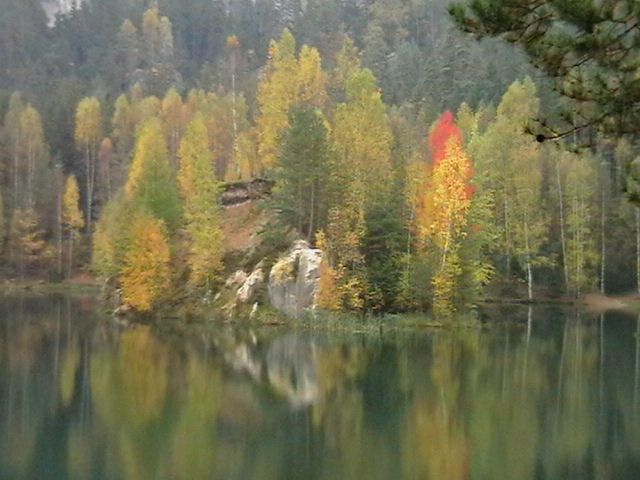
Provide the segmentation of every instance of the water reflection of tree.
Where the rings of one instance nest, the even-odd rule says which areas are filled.
[[[612,451],[601,439],[608,427],[597,415],[602,407],[598,386],[600,379],[600,328],[597,320],[576,318],[566,321],[561,335],[534,336],[525,328],[523,332],[508,328],[502,332],[490,335],[477,332],[435,335],[429,350],[418,360],[428,381],[417,379],[413,383],[415,390],[407,419],[404,466],[407,478],[443,479],[548,478],[614,478],[605,474],[612,470],[605,465]],[[639,432],[635,431],[626,440],[637,439]],[[629,398],[629,395],[615,395],[615,399]]]
[[[0,363],[0,405],[8,407],[0,412],[0,420],[2,459],[0,463],[0,473],[5,473],[12,478],[40,478],[57,475],[65,470],[65,458],[59,454],[65,450],[58,447],[65,444],[68,430],[63,428],[59,419],[70,415],[72,407],[78,405],[72,399],[81,397],[76,394],[75,380],[81,373],[80,365],[85,357],[80,352],[80,338],[86,338],[86,325],[91,322],[94,309],[90,302],[73,301],[73,305],[64,297],[42,298],[26,294],[2,300],[0,351],[3,357]],[[90,393],[85,389],[85,406],[90,402]],[[70,372],[71,381],[64,379],[63,370]],[[73,315],[75,324],[73,332],[69,327]],[[61,382],[67,385],[62,390],[59,386]],[[49,461],[47,466],[42,461],[45,457]],[[65,395],[65,401],[59,401]]]
[[[628,474],[631,459],[639,457],[640,344],[613,320],[582,317],[544,324],[534,315],[520,327],[496,325],[488,331],[469,330],[377,335],[322,335],[243,332],[239,329],[206,329],[178,335],[143,326],[121,331],[110,324],[82,320],[83,306],[63,302],[41,311],[25,307],[11,320],[0,316],[0,449],[0,477],[19,478],[227,479],[338,478],[345,480],[395,478],[448,480],[514,478],[618,479]]]

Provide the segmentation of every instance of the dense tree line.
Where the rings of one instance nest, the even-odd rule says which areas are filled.
[[[454,109],[463,100],[472,103],[496,101],[509,83],[526,71],[526,62],[498,42],[478,44],[457,30],[446,13],[447,0],[415,2],[406,0],[335,0],[285,1],[263,0],[103,0],[99,2],[83,2],[81,7],[57,18],[51,28],[39,1],[2,0],[0,22],[0,66],[0,115],[6,112],[10,95],[19,89],[43,116],[45,134],[55,158],[79,176],[79,154],[72,148],[74,108],[81,98],[95,96],[104,104],[104,119],[108,118],[115,98],[139,83],[146,93],[162,96],[172,84],[182,93],[191,88],[244,92],[250,109],[255,112],[258,77],[267,57],[270,39],[279,37],[284,27],[288,27],[300,43],[315,46],[331,68],[345,35],[349,35],[363,54],[364,65],[372,69],[385,93],[385,102],[397,104],[408,102],[423,106],[428,115],[444,108]],[[233,35],[235,42],[227,41]]]
[[[483,83],[488,65],[506,61],[514,78],[523,63],[492,47],[471,44],[459,33],[438,23],[445,6],[437,2],[340,2],[333,11],[311,1],[303,9],[287,2],[174,2],[113,2],[112,9],[89,5],[57,19],[55,26],[41,33],[53,43],[42,50],[65,56],[65,69],[52,76],[52,96],[25,82],[26,93],[11,93],[4,116],[2,153],[3,256],[7,271],[22,275],[39,271],[64,279],[92,257],[94,272],[121,285],[125,301],[141,311],[150,310],[170,294],[172,285],[187,284],[194,293],[207,295],[218,287],[224,273],[219,183],[265,176],[277,182],[271,200],[270,238],[294,234],[324,249],[320,302],[323,308],[377,311],[434,308],[444,316],[475,302],[492,286],[511,289],[511,294],[535,299],[541,285],[576,297],[587,291],[632,288],[640,278],[627,259],[638,258],[640,228],[637,211],[621,195],[621,172],[634,156],[628,142],[595,138],[589,151],[576,151],[577,137],[550,145],[535,142],[528,132],[545,107],[537,82],[525,74],[505,85]],[[31,54],[36,64],[59,61],[26,49],[22,36],[7,61],[26,68]],[[108,69],[101,73],[89,43],[55,43],[82,25]],[[468,45],[487,64],[456,64]],[[2,77],[2,88],[11,88],[21,76],[10,67]],[[396,63],[404,48],[415,48],[416,60]],[[57,90],[57,80],[68,86],[78,82],[67,97]],[[431,71],[438,59],[456,71]],[[90,24],[114,41],[108,49]],[[264,49],[264,32],[277,33]],[[406,80],[426,83],[402,90]],[[328,22],[308,25],[312,14]],[[36,67],[28,73],[37,82]],[[413,75],[416,65],[427,70]],[[9,4],[16,16],[23,11]],[[628,238],[613,245],[611,238]]]

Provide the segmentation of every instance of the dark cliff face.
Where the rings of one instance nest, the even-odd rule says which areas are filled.
[[[222,187],[221,202],[222,206],[231,206],[241,204],[250,201],[267,198],[271,193],[274,182],[266,179],[255,179],[249,182],[237,182],[226,184]]]

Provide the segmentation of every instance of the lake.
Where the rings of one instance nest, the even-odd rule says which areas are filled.
[[[428,479],[441,480],[468,479],[601,479],[634,480],[640,478],[640,346],[634,334],[640,327],[638,319],[621,315],[590,316],[570,310],[518,307],[487,313],[489,328],[454,331],[421,328],[328,332],[321,329],[214,325],[173,329],[169,320],[161,327],[120,327],[99,312],[99,303],[90,297],[26,296],[0,298],[0,479]]]

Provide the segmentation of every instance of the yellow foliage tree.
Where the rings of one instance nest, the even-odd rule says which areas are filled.
[[[289,109],[296,99],[298,78],[298,67],[296,59],[296,42],[290,31],[285,28],[279,41],[272,41],[269,50],[269,60],[265,75],[259,86],[257,100],[260,110],[257,125],[259,133],[259,152],[263,166],[266,170],[273,168],[276,164],[280,134],[288,127],[288,113]]]
[[[388,187],[392,172],[390,157],[392,141],[392,134],[389,124],[386,109],[374,75],[369,69],[358,69],[353,71],[347,82],[347,102],[337,106],[333,131],[333,138],[340,168],[351,173],[351,180],[362,193],[361,202],[370,203],[373,196],[379,195],[383,189]]]
[[[432,199],[430,203],[433,209],[430,216],[431,222],[429,229],[431,237],[438,248],[441,256],[439,269],[433,280],[434,290],[434,303],[437,312],[447,314],[455,310],[453,298],[455,292],[456,280],[461,272],[458,255],[459,244],[466,225],[472,197],[469,183],[472,172],[472,166],[471,161],[456,137],[451,137],[446,144],[444,156],[434,168],[430,195]]]
[[[122,291],[123,300],[137,310],[143,312],[149,312],[161,297],[167,292],[170,285],[170,251],[167,236],[167,231],[164,222],[155,218],[149,213],[142,211],[133,219],[132,232],[132,241],[125,256],[122,277]]]
[[[80,230],[84,227],[84,222],[81,211],[79,208],[80,197],[78,183],[75,176],[70,175],[66,181],[63,199],[63,221],[67,229],[68,237],[68,277],[70,277],[72,272],[73,258],[73,246],[79,235]]]
[[[10,229],[10,249],[22,276],[25,272],[26,268],[46,260],[50,253],[47,248],[47,244],[44,238],[44,232],[40,229],[38,216],[32,207],[24,210],[19,209],[14,211]]]
[[[327,230],[327,247],[329,262],[335,272],[342,303],[346,308],[360,309],[364,307],[364,297],[366,290],[366,276],[363,249],[367,226],[368,215],[386,194],[391,183],[392,171],[390,158],[392,138],[385,107],[373,73],[366,69],[354,69],[347,82],[347,102],[338,105],[335,115],[332,141],[336,155],[332,181],[339,193],[334,201],[334,207],[330,209]]]
[[[76,112],[75,123],[75,139],[77,148],[83,153],[85,166],[86,188],[86,222],[87,230],[91,232],[92,211],[95,183],[98,147],[102,137],[102,119],[101,106],[99,100],[94,97],[89,97],[81,100],[78,105]]]
[[[341,302],[340,293],[338,289],[338,273],[329,263],[326,255],[320,266],[320,277],[318,287],[317,303],[318,307],[327,310],[336,311],[341,309]],[[327,242],[325,232],[319,231],[316,236],[316,246],[321,250],[327,252]]]
[[[147,209],[155,216],[165,221],[170,229],[176,228],[180,215],[180,208],[175,177],[169,162],[169,154],[159,119],[151,119],[145,123],[138,135],[133,160],[125,188],[126,198]]]
[[[208,287],[222,268],[222,231],[220,225],[220,215],[218,203],[219,187],[215,179],[211,161],[212,154],[208,146],[207,128],[201,115],[197,114],[188,126],[179,150],[180,165],[178,179],[184,210],[184,221],[190,240],[188,263],[191,271],[191,280],[194,285]]]
[[[320,54],[316,48],[303,45],[300,51],[298,63],[298,76],[297,80],[298,86],[298,90],[296,102],[306,103],[321,108],[325,103],[327,98],[326,91],[326,87],[327,79],[322,67]]]
[[[177,167],[178,148],[186,125],[188,121],[188,110],[182,101],[182,98],[175,88],[171,88],[167,92],[162,102],[161,109],[161,117],[163,124],[165,134],[169,148],[170,156],[173,166]]]

